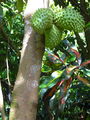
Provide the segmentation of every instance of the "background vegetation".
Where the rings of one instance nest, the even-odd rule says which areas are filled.
[[[45,49],[45,50],[42,63],[41,75],[39,89],[39,102],[38,107],[37,120],[73,120],[71,119],[78,120],[89,120],[90,118],[90,87],[88,86],[90,82],[90,67],[89,62],[84,62],[90,59],[90,0],[54,0],[56,5],[62,6],[64,8],[70,4],[82,14],[84,18],[86,24],[84,32],[79,34],[72,31],[71,32],[66,30],[64,31],[63,36],[64,40],[59,43],[61,44],[51,51],[50,49]],[[4,100],[4,105],[5,113],[8,119],[10,107],[11,100],[11,96],[17,74],[20,57],[20,52],[22,45],[22,41],[24,33],[24,25],[23,12],[22,12],[26,4],[26,1],[14,0],[4,0],[4,2],[0,1],[0,81],[1,83]],[[72,78],[72,82],[68,83],[69,84],[65,86],[68,90],[69,91],[65,92],[64,101],[66,103],[60,103],[62,94],[63,94],[62,90],[64,87],[63,85],[60,86],[61,79],[62,80],[67,78],[68,81],[68,75],[66,74],[67,68],[70,69],[70,78]],[[81,64],[80,62],[84,63],[83,67],[82,65],[77,69],[76,70],[72,69],[74,67],[79,65],[76,64]],[[69,50],[72,48],[77,51],[74,52]],[[0,119],[2,119],[1,114],[0,115]],[[64,61],[64,65],[63,63],[62,61]],[[78,77],[76,76],[81,75]],[[59,83],[59,85],[56,84]]]

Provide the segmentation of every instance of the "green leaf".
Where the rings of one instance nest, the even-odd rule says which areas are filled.
[[[23,7],[24,3],[23,0],[17,0],[17,8],[19,12],[22,12],[23,11]]]
[[[42,88],[48,88],[49,87],[48,83],[51,81],[52,81],[53,78],[50,76],[44,76],[40,78],[40,84],[39,88],[41,89]],[[51,88],[51,83],[50,86]]]
[[[57,78],[61,76],[64,71],[65,70],[56,70],[58,71],[54,71],[51,75],[53,78]]]
[[[90,28],[90,22],[89,21],[86,25],[86,28]]]
[[[71,55],[67,60],[67,62],[71,62],[75,61],[76,57],[73,55]]]
[[[43,65],[41,71],[45,73],[51,72],[52,70],[49,66],[45,65]]]
[[[89,77],[90,77],[90,70],[89,69],[85,69],[80,71],[84,72],[83,73]]]

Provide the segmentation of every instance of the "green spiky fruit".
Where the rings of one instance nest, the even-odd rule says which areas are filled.
[[[43,34],[45,30],[49,29],[52,25],[53,21],[53,14],[52,10],[51,10],[48,8],[41,8],[37,10],[33,15],[31,19],[31,25],[35,31],[41,34]]]
[[[47,30],[45,33],[45,46],[51,49],[55,48],[60,42],[62,35],[62,31],[60,31],[54,24],[51,29]]]
[[[55,6],[55,4],[52,4],[50,7],[50,8],[54,13],[55,15],[58,11],[59,13],[62,9],[58,6],[60,5]]]
[[[62,29],[72,30],[79,33],[80,32],[82,32],[84,30],[85,24],[82,14],[81,16],[80,13],[72,8],[65,8],[67,9],[63,9],[63,10],[56,13],[54,17],[56,17],[54,19],[57,26],[61,28]]]
[[[55,22],[57,21],[58,17],[58,15],[62,9],[58,6],[60,5],[55,6],[55,4],[52,4],[50,7],[50,8],[53,12],[54,14],[54,18],[53,18]]]

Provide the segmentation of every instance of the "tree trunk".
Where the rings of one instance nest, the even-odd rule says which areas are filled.
[[[87,58],[90,59],[90,28],[88,28],[85,32],[85,36],[87,44],[88,55]]]
[[[23,47],[21,53],[21,58],[20,62],[19,69],[16,80],[15,85],[13,92],[13,97],[11,107],[9,120],[36,120],[37,107],[38,101],[38,88],[40,76],[40,72],[42,60],[42,58],[44,50],[44,36],[40,36],[39,34],[34,31],[30,25],[30,19],[31,15],[35,12],[36,9],[44,7],[44,6],[43,0],[28,0],[26,9],[24,13],[25,21],[25,33],[23,43]],[[47,3],[45,2],[49,0],[47,0],[45,1],[44,2]]]
[[[85,31],[85,35],[87,46],[87,51],[88,55],[87,53],[87,59],[89,59],[90,61],[90,28],[89,28]],[[88,64],[88,68],[90,69],[90,64]]]
[[[4,108],[4,106],[3,95],[2,91],[1,82],[0,80],[0,109],[2,120],[6,120]]]

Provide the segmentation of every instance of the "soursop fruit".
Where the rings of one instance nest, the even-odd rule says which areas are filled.
[[[55,24],[60,28],[63,29],[72,30],[76,32],[78,32],[78,33],[83,31],[85,26],[85,22],[82,15],[80,15],[80,13],[74,9],[72,8],[68,8],[70,7],[63,9],[63,10],[56,13],[54,17]]]
[[[55,48],[60,42],[62,35],[62,31],[60,31],[54,24],[51,29],[48,29],[45,33],[45,46],[51,49]]]
[[[53,19],[53,13],[51,9],[47,8],[41,8],[37,10],[36,11],[33,15],[31,19],[31,25],[35,31],[41,34],[43,34],[45,30],[50,29],[48,28],[52,27]]]

